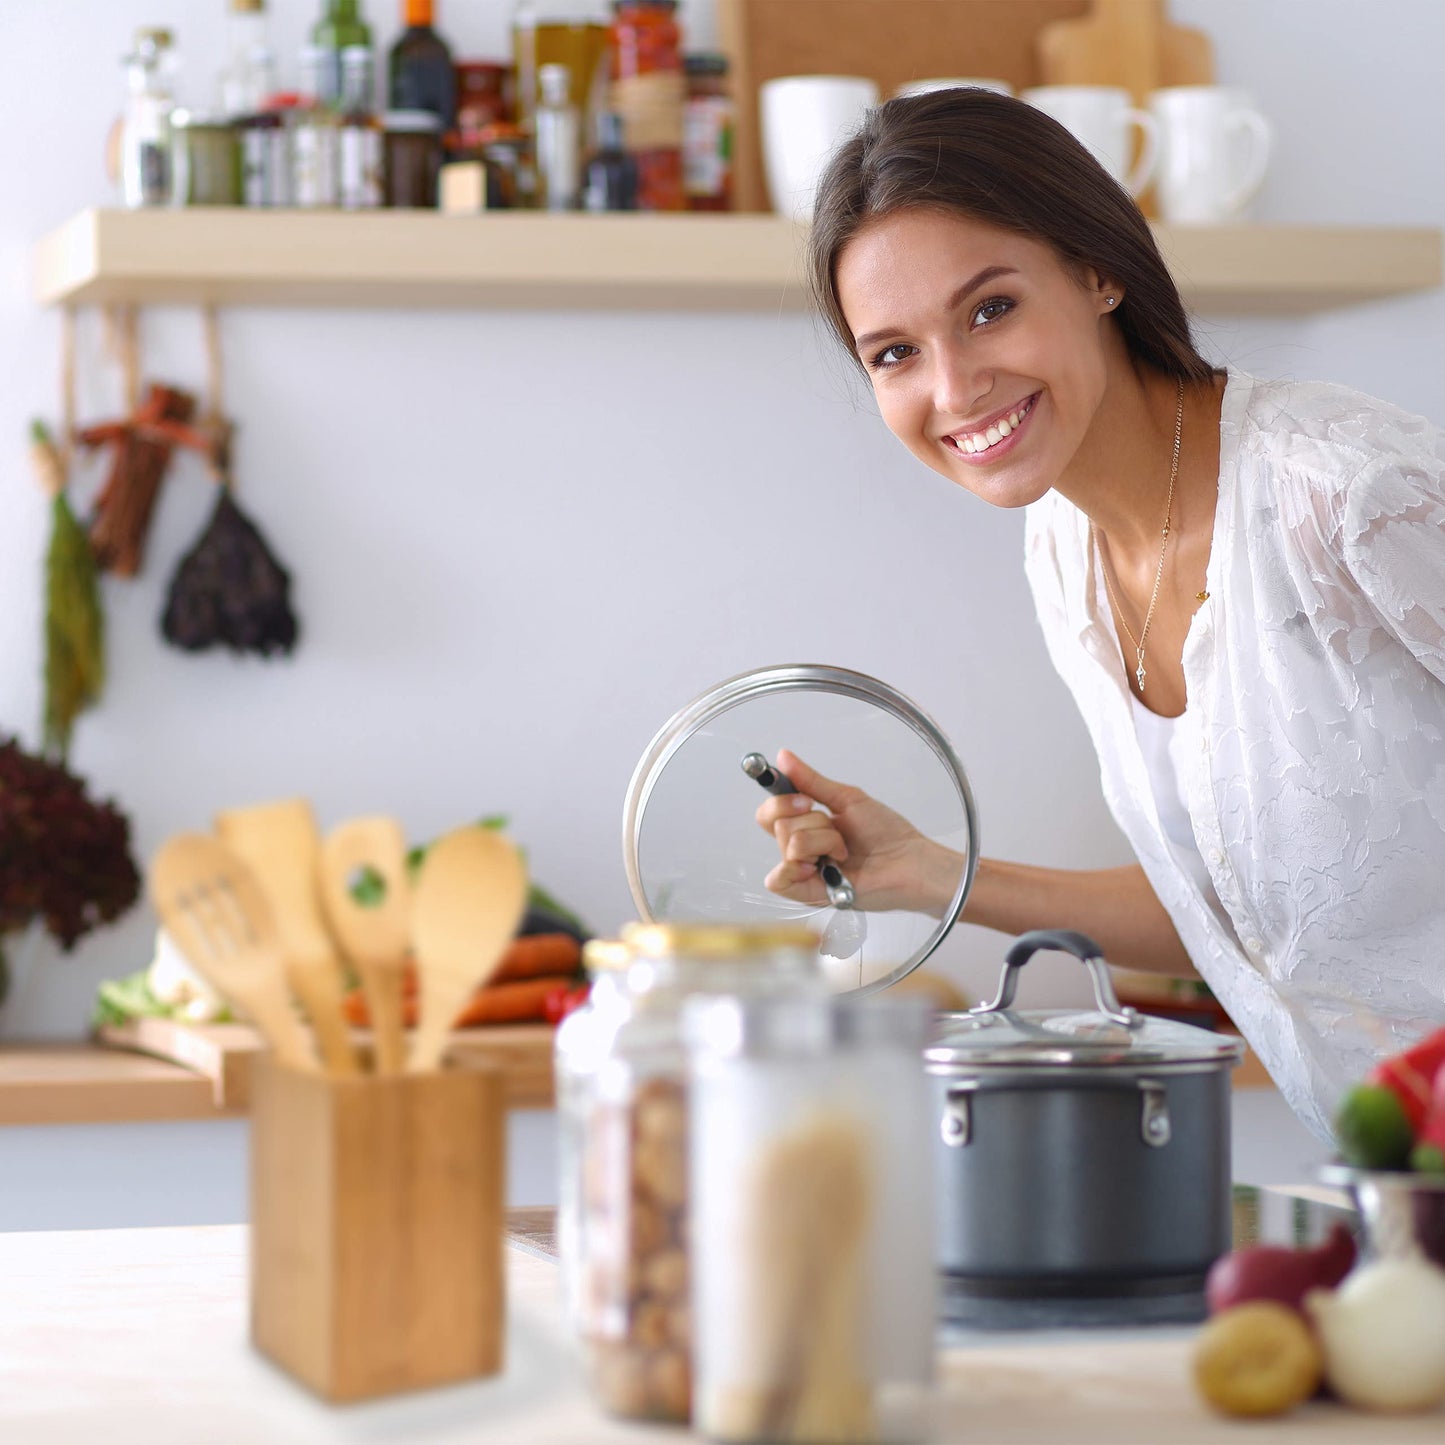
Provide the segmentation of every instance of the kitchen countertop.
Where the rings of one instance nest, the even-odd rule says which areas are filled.
[[[359,1406],[324,1406],[249,1348],[246,1333],[246,1229],[240,1226],[0,1235],[0,1434],[28,1445],[198,1445],[290,1445],[294,1442],[364,1442],[368,1445],[449,1445],[492,1440],[514,1445],[656,1445],[688,1435],[608,1420],[591,1405],[560,1316],[556,1264],[546,1257],[548,1220],[544,1211],[520,1211],[508,1221],[509,1364],[495,1379]],[[1084,1445],[1210,1445],[1214,1442],[1370,1442],[1374,1445],[1438,1445],[1445,1422],[1440,1413],[1404,1418],[1369,1416],[1314,1403],[1279,1421],[1244,1425],[1213,1416],[1196,1399],[1187,1379],[1191,1329],[1099,1333],[974,1336],[950,1343],[940,1354],[939,1428],[934,1439],[1001,1445],[1030,1441]]]

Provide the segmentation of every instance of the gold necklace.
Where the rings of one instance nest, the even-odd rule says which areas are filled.
[[[1141,631],[1137,640],[1126,620],[1110,582],[1108,564],[1102,566],[1106,589],[1114,612],[1135,650],[1136,662],[1135,676],[1141,697],[1144,691],[1146,672],[1144,664],[1146,643],[1161,586],[1165,557],[1171,530],[1172,500],[1177,478],[1181,449],[1184,391],[1183,379],[1179,379],[1175,432],[1164,523],[1162,528],[1160,554],[1150,600]],[[1097,551],[1097,539],[1092,521],[1090,527],[1092,545]]]

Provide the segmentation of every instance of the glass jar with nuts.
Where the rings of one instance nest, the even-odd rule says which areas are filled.
[[[585,962],[595,977],[591,999],[558,1030],[556,1068],[561,1144],[559,1239],[569,1317],[583,1345],[592,1390],[603,1408],[619,1416],[677,1422],[691,1419],[692,1337],[690,1309],[687,1064],[680,1023],[684,1001],[699,996],[825,995],[828,991],[818,964],[816,933],[797,927],[644,925],[628,928],[622,943],[589,944]]]

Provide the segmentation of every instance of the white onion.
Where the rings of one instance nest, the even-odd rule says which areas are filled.
[[[1430,1409],[1445,1400],[1445,1271],[1419,1255],[1378,1260],[1355,1269],[1335,1291],[1312,1290],[1304,1305],[1318,1332],[1324,1353],[1328,1383],[1345,1402],[1367,1409],[1401,1411]]]

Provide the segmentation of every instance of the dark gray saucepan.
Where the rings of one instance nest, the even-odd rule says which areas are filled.
[[[1099,948],[1083,935],[1063,930],[1026,933],[1010,947],[996,1000],[966,1013],[945,1015],[925,1059],[935,1087],[939,1205],[939,1263],[951,1314],[968,1318],[957,1302],[1173,1298],[1197,1301],[1209,1265],[1230,1246],[1230,1072],[1243,1052],[1239,1040],[1188,1025],[1149,1017],[1119,1005]],[[1092,974],[1097,1011],[1012,1009],[1019,971],[1037,950],[1058,949],[1077,956]]]

